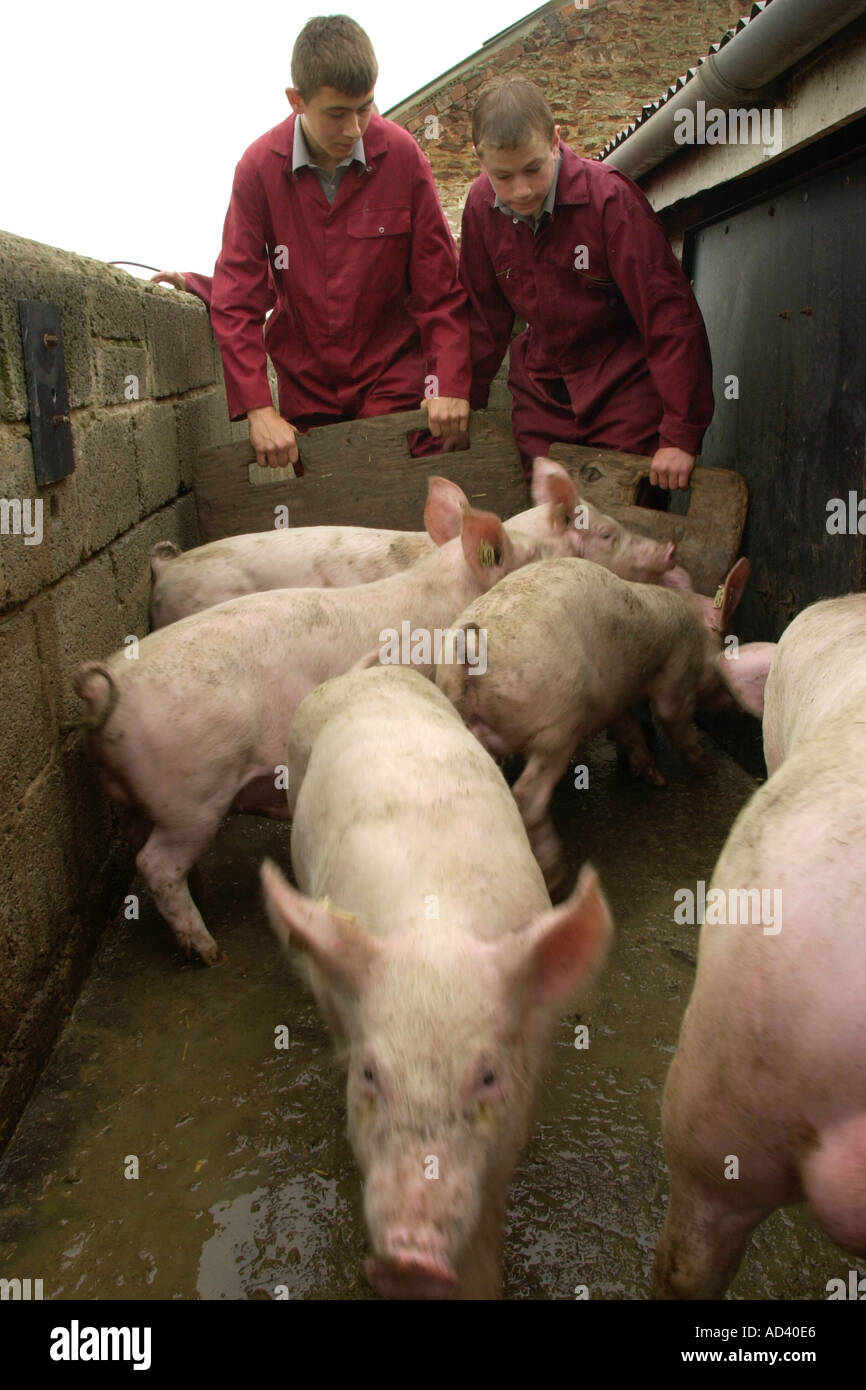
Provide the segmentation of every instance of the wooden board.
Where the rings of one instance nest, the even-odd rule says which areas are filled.
[[[649,475],[650,459],[616,451],[564,444],[553,444],[550,456],[565,465],[581,496],[638,533],[657,539],[677,541],[677,561],[690,572],[696,592],[713,595],[739,554],[748,506],[748,488],[742,475],[731,470],[695,466],[687,493],[672,493],[672,506],[680,507],[687,495],[687,510],[662,512],[633,505],[639,481]]]
[[[509,431],[487,413],[471,417],[469,450],[412,459],[406,435],[426,427],[427,415],[421,410],[320,427],[299,437],[299,448],[305,475],[286,477],[281,469],[275,481],[250,482],[250,464],[256,477],[266,477],[270,470],[257,469],[253,450],[247,442],[202,450],[194,463],[194,484],[202,544],[226,536],[273,528],[277,506],[288,506],[290,525],[349,524],[412,530],[422,529],[428,477],[439,472],[463,487],[473,505],[508,516],[531,505],[516,446]]]
[[[416,411],[316,428],[298,438],[304,476],[259,469],[249,442],[202,450],[194,464],[194,484],[202,543],[228,536],[273,528],[277,507],[288,506],[290,525],[349,524],[421,530],[428,477],[437,472],[461,484],[473,504],[506,518],[532,504],[511,432],[491,413],[472,414],[469,450],[421,458],[411,458],[406,434],[426,427],[426,412]],[[738,556],[749,498],[744,478],[730,470],[695,468],[689,493],[673,493],[673,507],[688,506],[686,511],[657,512],[633,505],[638,482],[649,474],[649,459],[610,450],[555,444],[549,452],[568,469],[581,495],[641,535],[677,542],[677,560],[691,572],[696,590],[712,595]]]

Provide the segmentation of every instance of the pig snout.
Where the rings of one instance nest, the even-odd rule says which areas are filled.
[[[367,1260],[366,1267],[367,1278],[373,1288],[384,1297],[428,1299],[444,1299],[452,1297],[457,1288],[457,1276],[447,1256],[445,1239],[433,1226],[414,1228],[395,1226],[385,1231],[382,1236],[380,1253]]]
[[[368,1280],[381,1295],[400,1298],[451,1298],[461,1296],[460,1270],[480,1220],[482,1183],[478,1155],[458,1157],[449,1153],[450,1146],[430,1136],[423,1151],[397,1141],[369,1168],[365,1183],[365,1215],[373,1253],[366,1267]],[[435,1176],[428,1176],[434,1156],[439,1165]]]
[[[672,541],[664,542],[657,542],[647,539],[637,539],[629,537],[629,542],[624,548],[624,559],[628,562],[629,574],[625,576],[636,582],[658,582],[661,576],[675,567],[676,544]]]

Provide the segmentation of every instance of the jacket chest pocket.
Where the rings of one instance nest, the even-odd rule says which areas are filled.
[[[348,251],[357,274],[356,287],[359,294],[379,294],[394,295],[407,288],[405,282],[411,239],[411,217],[409,207],[385,207],[352,212],[347,219],[346,228],[349,240]]]
[[[611,310],[617,309],[625,303],[614,279],[598,276],[593,276],[575,267],[574,276],[578,295],[590,312],[597,308]]]

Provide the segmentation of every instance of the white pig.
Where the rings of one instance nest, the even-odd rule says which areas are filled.
[[[402,571],[433,553],[435,546],[459,535],[459,506],[469,506],[465,493],[455,484],[440,478],[438,486],[451,489],[454,505],[443,524],[450,524],[450,530],[433,538],[426,533],[343,526],[285,528],[225,538],[183,553],[170,541],[160,541],[152,549],[151,627],[155,629],[237,596],[278,588],[347,586],[371,582]],[[539,505],[508,520],[506,530],[543,539],[567,534],[573,554],[597,561],[627,579],[655,582],[674,570],[674,542],[658,542],[634,535],[613,519],[580,500],[567,471],[557,462],[539,457],[534,463],[532,493]]]
[[[740,647],[735,661],[720,655],[717,626],[727,624],[748,578],[748,562],[740,560],[726,580],[717,610],[709,600],[683,591],[626,582],[597,565],[554,560],[531,565],[472,603],[452,625],[455,630],[475,628],[486,635],[486,672],[472,672],[457,662],[438,664],[436,680],[485,747],[494,755],[523,754],[527,762],[514,788],[532,844],[552,888],[562,871],[561,847],[548,812],[551,795],[577,747],[610,723],[626,748],[633,773],[661,785],[663,781],[648,750],[640,725],[627,711],[636,700],[646,697],[666,732],[696,772],[709,770],[692,717],[696,703],[724,704],[729,689],[754,713],[760,713],[760,693],[773,648],[771,643]]]
[[[753,796],[734,823],[707,892],[706,922],[701,929],[696,979],[663,1097],[663,1136],[671,1178],[670,1205],[653,1266],[652,1287],[655,1298],[719,1299],[736,1274],[751,1230],[777,1207],[806,1201],[819,1225],[836,1244],[860,1258],[866,1256],[866,944],[863,905],[866,888],[866,809],[862,777],[866,759],[866,593],[813,604],[798,616],[781,638],[766,684],[764,723],[769,779]]]
[[[544,1056],[554,1023],[576,989],[604,954],[612,927],[595,873],[586,865],[570,900],[553,910],[504,777],[433,684],[408,669],[375,667],[329,680],[303,700],[291,730],[288,758],[293,809],[292,858],[300,893],[269,863],[261,870],[269,913],[279,939],[305,954],[309,980],[348,1065],[347,1100],[349,1138],[364,1178],[364,1211],[373,1252],[366,1270],[373,1287],[388,1297],[488,1299],[499,1295],[506,1193],[516,1160],[529,1135]]]
[[[290,722],[302,698],[320,682],[347,669],[378,640],[382,629],[444,629],[465,604],[516,566],[569,548],[565,536],[545,541],[507,535],[495,515],[457,507],[461,533],[407,573],[353,588],[276,590],[235,599],[158,630],[140,641],[137,660],[120,650],[107,663],[87,663],[77,672],[76,689],[89,706],[87,722],[101,763],[103,787],[112,798],[137,810],[146,840],[137,857],[138,867],[181,946],[213,964],[220,955],[189,893],[186,877],[231,807],[286,815],[282,767]],[[455,504],[450,486],[431,478],[425,516],[431,534],[439,534]]]

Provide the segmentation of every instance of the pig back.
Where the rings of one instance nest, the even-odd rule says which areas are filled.
[[[866,696],[866,594],[854,594],[813,604],[798,615],[782,635],[773,658],[765,687],[763,728],[765,758],[771,775],[802,741],[839,737],[845,727],[863,717],[863,703]]]
[[[463,724],[450,702],[433,684],[406,667],[377,667],[348,673],[325,683],[303,701],[291,730],[288,751],[290,775],[304,776],[296,792],[291,852],[298,885],[313,897],[326,893],[335,903],[348,902],[370,932],[386,935],[441,921],[489,941],[519,928],[550,907],[550,900],[512,795],[494,762]]]

